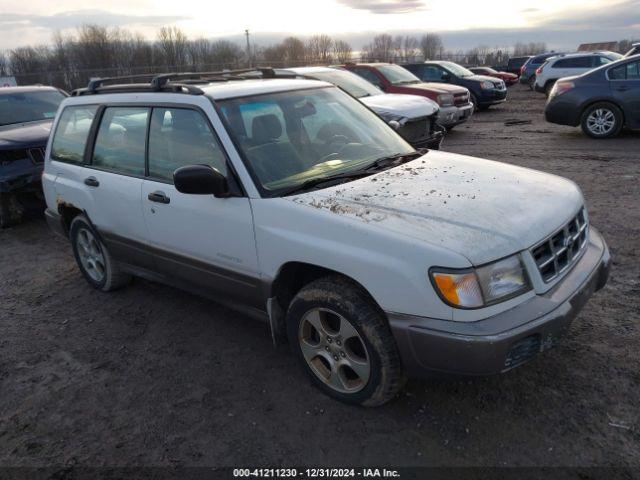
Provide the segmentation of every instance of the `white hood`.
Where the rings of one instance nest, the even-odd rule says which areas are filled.
[[[406,119],[414,119],[432,115],[440,110],[437,103],[427,98],[415,95],[399,94],[383,94],[359,98],[359,100],[377,113],[382,116],[397,116]]]
[[[584,201],[577,184],[561,177],[507,164],[437,151],[429,151],[425,156],[381,173],[332,187],[291,197],[292,201],[367,223],[374,228],[379,227],[457,252],[469,259],[472,264],[479,265],[530,248],[563,225],[578,212]]]

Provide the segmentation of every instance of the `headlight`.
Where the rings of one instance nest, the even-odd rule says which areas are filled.
[[[454,98],[452,94],[441,94],[437,96],[437,102],[441,107],[452,106],[454,103]]]
[[[434,268],[430,271],[432,282],[439,296],[448,304],[454,307],[471,309],[485,307],[527,292],[531,287],[526,271],[523,266],[519,255],[515,255],[474,269],[455,270]]]
[[[407,122],[407,118],[397,114],[390,112],[378,112],[378,115],[384,119],[387,123],[393,121],[395,121],[402,125]]]
[[[481,88],[484,89],[494,89],[495,87],[494,83],[489,81],[482,81],[481,84]]]

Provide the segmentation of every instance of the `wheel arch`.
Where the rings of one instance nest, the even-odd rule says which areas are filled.
[[[333,275],[340,276],[365,293],[375,306],[383,312],[381,307],[365,286],[352,277],[342,272],[315,264],[296,261],[284,263],[267,289],[267,307],[273,340],[276,344],[286,342],[286,329],[285,320],[286,312],[291,302],[297,293],[308,284],[320,278]]]

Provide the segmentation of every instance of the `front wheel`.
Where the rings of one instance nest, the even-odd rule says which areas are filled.
[[[88,219],[83,215],[78,215],[73,220],[70,227],[70,237],[75,258],[79,268],[85,278],[94,288],[106,292],[120,288],[128,284],[132,280],[130,276],[122,272],[95,231]]]
[[[534,75],[533,75],[529,78],[528,83],[529,89],[534,92],[536,80],[536,76]]]
[[[328,276],[312,282],[303,288],[292,301],[287,314],[287,325],[289,340],[297,356],[315,385],[329,395],[344,402],[366,406],[378,406],[392,399],[404,385],[404,377],[398,350],[384,315],[362,288],[341,276]]]
[[[11,193],[0,193],[0,230],[17,224],[21,221],[24,215],[24,209],[18,200],[15,194]]]
[[[608,102],[599,102],[586,109],[583,113],[581,120],[581,126],[584,133],[593,138],[601,139],[614,137],[620,132],[623,126],[623,117],[622,113],[618,107]]]

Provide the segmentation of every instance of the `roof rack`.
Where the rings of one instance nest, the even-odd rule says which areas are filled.
[[[245,80],[254,78],[258,75],[262,78],[296,78],[298,75],[281,72],[277,72],[272,67],[266,68],[254,68],[234,70],[226,70],[203,72],[188,72],[141,74],[116,77],[95,78],[90,81],[87,87],[74,90],[71,96],[77,96],[104,93],[149,92],[159,92],[182,93],[194,95],[201,95],[205,92],[194,85],[206,83],[233,80]],[[133,83],[116,83],[123,80],[133,81]]]

